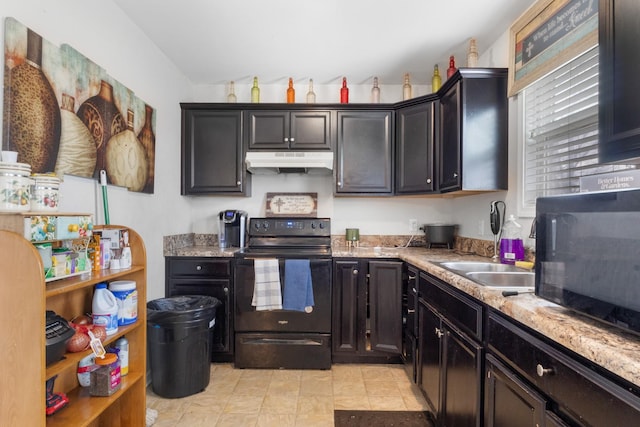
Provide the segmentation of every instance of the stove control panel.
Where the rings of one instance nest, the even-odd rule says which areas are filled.
[[[249,232],[250,236],[274,236],[278,237],[295,236],[308,236],[313,237],[317,236],[326,237],[331,235],[330,218],[250,218],[250,223]]]

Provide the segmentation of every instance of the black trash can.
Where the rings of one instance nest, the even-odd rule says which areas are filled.
[[[188,396],[204,390],[210,382],[210,329],[214,325],[217,307],[221,304],[219,300],[211,296],[189,295],[156,299],[147,303],[147,322],[148,350],[151,375],[152,390],[161,397],[176,398]]]

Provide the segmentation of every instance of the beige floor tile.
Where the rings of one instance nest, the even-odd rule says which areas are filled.
[[[215,425],[217,427],[252,427],[256,426],[259,417],[257,413],[255,414],[222,414]]]
[[[361,380],[333,380],[333,396],[348,396],[352,395],[357,396],[366,396],[366,390],[364,382]]]
[[[308,414],[321,415],[329,413],[333,414],[334,407],[333,406],[333,397],[321,396],[307,396],[303,397],[301,396],[298,400],[297,414]]]
[[[153,427],[175,427],[179,421],[183,414],[182,412],[160,411],[159,410],[158,417]]]
[[[256,427],[294,427],[296,423],[296,414],[275,414],[265,413],[261,411],[258,417]]]
[[[346,380],[363,380],[361,365],[341,364],[336,364],[338,365],[333,365],[331,370],[333,379]]]
[[[395,379],[393,374],[391,370],[385,365],[366,365],[361,368],[363,377],[368,381],[394,381]]]
[[[232,395],[225,406],[223,412],[226,414],[230,413],[241,414],[257,414],[260,410],[264,398],[256,396],[236,395]]]
[[[265,396],[270,383],[270,378],[262,378],[258,377],[254,378],[246,378],[242,377],[237,383],[233,391],[233,395],[240,395],[259,396],[263,397]]]
[[[218,420],[220,414],[211,414],[201,413],[185,412],[176,425],[176,427],[202,427],[215,426]]]
[[[300,384],[300,396],[333,396],[333,391],[331,377],[304,378],[304,375]]]
[[[400,396],[369,396],[370,410],[407,410],[403,398]]]
[[[400,391],[397,385],[396,381],[391,380],[385,381],[371,380],[367,379],[364,382],[367,394],[370,396],[396,396],[400,394]]]
[[[298,406],[298,395],[280,395],[272,394],[266,396],[261,407],[260,413],[277,414],[295,414]]]
[[[367,410],[371,409],[369,399],[366,395],[360,395],[356,396],[334,396],[334,410]]]
[[[206,413],[219,414],[223,412],[226,405],[229,399],[229,395],[220,394],[222,395],[213,395],[197,396],[196,398],[190,399],[190,404],[188,410],[189,412],[200,413]]]
[[[296,418],[296,427],[330,427],[334,425],[334,420],[333,411],[329,414],[311,414],[299,413]]]
[[[402,397],[405,404],[406,410],[417,411],[421,411],[430,410],[426,402],[422,396],[409,396],[403,395]]]
[[[302,378],[303,372],[302,370],[293,370],[281,369],[279,370],[274,370],[272,374],[272,380],[299,380]]]
[[[288,396],[293,395],[297,396],[300,392],[300,388],[301,384],[300,379],[272,379],[269,384],[267,394],[282,395],[286,395]]]

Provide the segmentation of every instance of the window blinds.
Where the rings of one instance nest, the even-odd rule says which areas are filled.
[[[598,46],[578,57],[539,80],[524,90],[524,198],[524,207],[535,207],[536,197],[579,192],[579,177],[620,170],[634,167],[623,165],[602,165],[598,163]]]

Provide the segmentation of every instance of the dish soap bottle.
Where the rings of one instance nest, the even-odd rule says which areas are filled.
[[[500,242],[500,261],[504,264],[515,264],[516,261],[524,260],[524,247],[522,237],[522,226],[516,222],[515,216],[511,214],[505,223],[502,230],[502,236]]]

